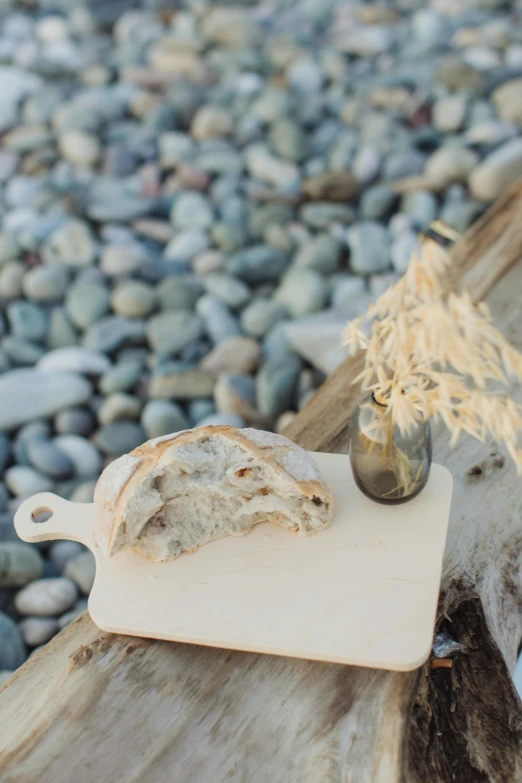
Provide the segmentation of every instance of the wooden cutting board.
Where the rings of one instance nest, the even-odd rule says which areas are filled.
[[[223,538],[169,563],[154,563],[131,551],[121,552],[108,559],[103,556],[93,540],[94,505],[72,503],[50,493],[40,493],[21,504],[14,522],[19,537],[28,542],[62,539],[77,540],[91,549],[96,559],[96,576],[87,607],[93,620],[100,628],[109,632],[408,672],[422,664],[430,654],[452,490],[452,477],[446,469],[434,464],[427,487],[414,500],[399,506],[383,506],[368,500],[355,485],[347,455],[313,454],[335,500],[336,513],[330,528],[309,538],[302,538],[269,523],[258,524],[247,536]],[[40,524],[33,520],[43,510],[52,511],[52,518]]]

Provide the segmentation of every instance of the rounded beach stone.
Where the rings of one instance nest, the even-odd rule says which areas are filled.
[[[44,565],[42,557],[37,549],[29,544],[14,541],[12,542],[0,542],[0,587],[18,587],[23,586],[32,581],[41,577],[44,569]]]
[[[111,298],[111,304],[113,311],[119,315],[138,318],[147,316],[154,309],[156,301],[156,297],[154,289],[151,285],[141,281],[131,280],[119,283],[113,291]]]
[[[102,462],[100,454],[96,448],[90,441],[78,434],[65,434],[57,436],[54,440],[54,445],[67,455],[73,464],[76,476],[97,477],[101,471],[102,467]]]
[[[260,359],[260,349],[257,341],[249,337],[239,336],[232,336],[223,340],[210,351],[204,358],[201,363],[202,368],[217,374],[224,373],[249,373],[255,371]]]
[[[26,651],[21,632],[15,622],[8,616],[0,611],[0,670],[6,670],[13,671],[22,665],[26,658]]]
[[[226,305],[232,309],[240,309],[251,299],[252,294],[248,286],[242,281],[230,275],[216,273],[207,275],[204,280],[204,284],[207,292],[213,295]]]
[[[42,439],[33,439],[27,444],[26,449],[27,455],[33,467],[42,473],[54,479],[61,479],[69,477],[74,473],[75,467],[69,456],[51,441]]]
[[[110,369],[111,363],[107,356],[102,353],[80,346],[72,346],[57,349],[50,351],[37,362],[38,369],[48,372],[64,372],[77,373],[87,375],[98,376]]]
[[[94,437],[94,443],[100,450],[104,454],[111,456],[119,456],[129,452],[141,445],[146,441],[146,434],[143,428],[134,422],[128,421],[115,421],[101,427],[96,433]]]
[[[68,498],[71,502],[78,503],[92,503],[94,499],[94,494],[96,485],[96,481],[87,481],[80,484],[72,491]]]
[[[38,305],[32,302],[20,301],[15,301],[8,305],[6,311],[9,324],[12,335],[26,340],[35,341],[42,341],[46,336],[48,325],[48,320],[45,311]]]
[[[91,167],[95,165],[100,158],[101,148],[97,137],[90,133],[78,130],[70,130],[62,133],[58,140],[58,148],[62,156],[71,164],[78,167]]]
[[[28,496],[42,492],[51,491],[53,487],[52,481],[47,477],[30,467],[22,465],[16,465],[7,469],[5,473],[5,482],[10,491],[16,496]]]
[[[508,141],[485,158],[471,173],[469,177],[469,185],[472,195],[484,201],[492,201],[498,197],[522,175],[522,139],[517,138]]]
[[[65,576],[72,580],[77,586],[82,594],[87,595],[90,593],[94,580],[96,569],[95,560],[93,554],[89,551],[85,551],[68,560],[65,564],[63,572]]]
[[[212,225],[214,218],[213,211],[209,201],[202,195],[194,191],[188,191],[182,193],[177,196],[174,202],[171,213],[171,221],[174,226],[179,229],[204,229],[208,228]]]
[[[143,409],[141,417],[141,423],[149,440],[163,435],[180,431],[186,429],[190,426],[188,421],[180,406],[173,402],[165,400],[151,400],[146,403]]]
[[[22,589],[15,597],[15,606],[18,612],[23,615],[46,616],[56,617],[69,609],[74,603],[77,597],[77,590],[73,581],[65,577],[41,579],[32,582]]]
[[[41,250],[42,257],[45,263],[51,265],[62,264],[75,268],[88,266],[94,262],[97,251],[95,242],[88,224],[84,221],[71,217],[55,230],[44,243]]]
[[[106,397],[98,410],[98,419],[101,424],[108,424],[111,422],[124,419],[138,419],[141,409],[141,403],[137,398],[122,392],[116,392]]]
[[[59,625],[56,619],[44,617],[29,617],[21,621],[19,626],[26,644],[30,647],[36,647],[49,641],[59,630]]]
[[[66,272],[58,267],[52,268],[41,266],[28,271],[25,275],[23,281],[23,292],[28,299],[40,302],[52,302],[61,300],[66,290],[67,284],[67,276]]]
[[[187,311],[181,311],[164,312],[152,317],[147,324],[147,339],[152,348],[156,353],[166,356],[178,355],[185,347],[198,340],[202,334],[202,322],[199,317]]]
[[[275,359],[270,359],[264,363],[257,375],[256,380],[257,404],[259,412],[271,420],[275,420],[282,413],[295,405],[299,379],[302,364],[300,359],[295,356],[289,356],[283,360]]]
[[[162,310],[193,310],[197,300],[204,290],[201,281],[193,276],[183,275],[185,276],[170,276],[161,281],[157,289],[157,293]]]
[[[49,550],[49,556],[59,573],[61,574],[65,565],[70,559],[75,557],[84,551],[83,547],[79,542],[60,540],[51,543]]]
[[[102,283],[77,281],[68,290],[65,302],[68,316],[75,325],[80,329],[85,329],[91,324],[98,320],[108,312],[110,301],[110,295],[106,286]]]
[[[90,435],[95,428],[95,420],[93,415],[90,411],[80,408],[71,408],[60,412],[55,416],[54,423],[54,427],[57,433],[62,434],[67,434]]]
[[[199,299],[196,306],[196,310],[204,324],[205,331],[212,342],[216,344],[229,337],[238,334],[240,330],[237,320],[227,307],[218,299],[210,294],[206,294]]]
[[[31,420],[52,415],[67,407],[82,404],[90,399],[92,390],[87,380],[80,376],[70,373],[48,372],[30,369],[19,369],[7,372],[0,376],[0,431],[11,430]]]
[[[295,269],[288,272],[284,277],[279,287],[274,294],[274,299],[284,307],[291,316],[295,318],[315,312],[323,308],[326,303],[328,291],[325,281],[318,272],[311,269]]]
[[[285,317],[285,309],[282,304],[276,301],[263,298],[256,298],[243,310],[240,321],[242,329],[249,335],[257,338],[262,337],[279,321]]]
[[[116,392],[128,391],[135,387],[143,371],[143,363],[139,360],[127,359],[116,364],[107,371],[101,378],[99,384],[100,391],[104,394],[110,394]]]

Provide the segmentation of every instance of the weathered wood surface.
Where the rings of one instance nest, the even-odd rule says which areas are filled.
[[[436,434],[435,458],[449,467],[455,479],[451,524],[445,558],[438,625],[467,648],[452,659],[452,668],[431,669],[429,663],[416,673],[400,674],[115,636],[96,630],[85,613],[14,674],[0,692],[0,781],[4,783],[133,782],[248,783],[476,783],[512,783],[522,779],[522,708],[510,678],[522,633],[522,484],[501,448],[463,438],[452,452],[445,433]],[[470,281],[474,295],[481,297],[493,286],[487,299],[502,329],[516,345],[522,346],[521,294],[522,268],[522,188],[508,193],[455,248],[454,285],[468,268],[486,265],[487,270]],[[358,361],[347,360],[293,423],[289,434],[308,448],[330,451],[345,447],[347,419],[359,392],[351,385]]]

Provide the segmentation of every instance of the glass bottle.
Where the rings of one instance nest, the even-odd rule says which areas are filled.
[[[384,404],[380,403],[371,395],[362,401],[353,413],[350,421],[349,438],[349,451],[354,479],[360,490],[371,499],[384,504],[397,504],[406,502],[420,493],[428,481],[432,459],[431,432],[429,422],[420,422],[405,435],[401,434],[397,427],[393,425],[388,407]]]

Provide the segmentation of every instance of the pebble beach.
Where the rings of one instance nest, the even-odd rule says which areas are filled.
[[[12,517],[24,498],[48,490],[77,503],[91,502],[97,477],[110,461],[153,437],[204,424],[230,424],[282,431],[344,357],[340,330],[404,272],[419,232],[437,218],[462,233],[522,174],[522,12],[502,0],[399,0],[369,4],[354,0],[274,0],[236,5],[199,0],[129,3],[123,0],[0,0],[0,682],[85,609],[94,576],[94,557],[78,543],[67,541],[30,545],[17,539]]]

